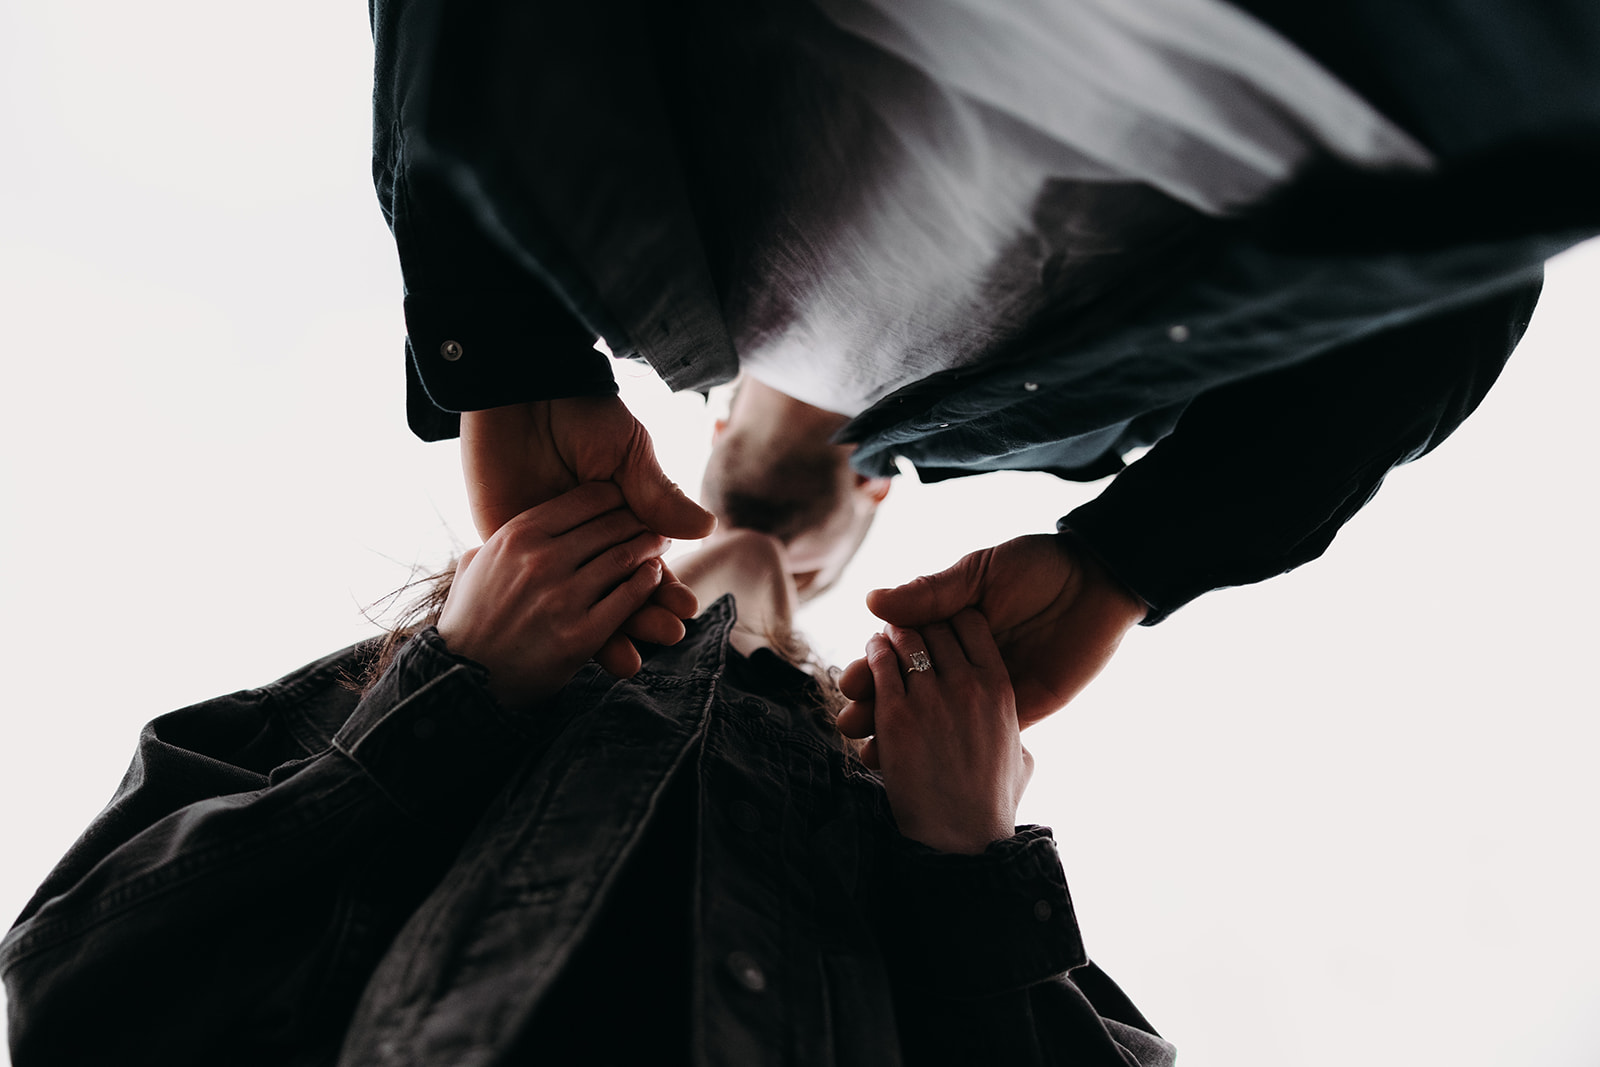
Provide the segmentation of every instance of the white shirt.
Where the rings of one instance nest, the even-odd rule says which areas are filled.
[[[1093,271],[1093,258],[1129,252],[1116,235],[1137,230],[1137,197],[1125,208],[1104,187],[1139,183],[1208,216],[1231,215],[1273,193],[1309,162],[1326,155],[1368,168],[1428,168],[1427,151],[1275,31],[1218,0],[816,0],[835,27],[848,33],[811,43],[827,56],[810,70],[827,82],[828,118],[796,118],[784,131],[807,170],[769,233],[760,234],[749,285],[768,294],[762,319],[732,322],[743,368],[762,382],[823,409],[854,416],[899,387],[945,369],[980,361],[1060,295],[1049,287],[1051,256]]]

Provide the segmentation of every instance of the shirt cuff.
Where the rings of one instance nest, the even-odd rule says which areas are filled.
[[[1072,553],[1088,561],[1088,565],[1097,567],[1119,586],[1124,593],[1140,602],[1144,606],[1145,614],[1139,621],[1139,625],[1151,625],[1165,618],[1168,613],[1157,609],[1148,598],[1134,588],[1129,582],[1095,545],[1084,538],[1073,528],[1068,517],[1063,517],[1057,520],[1056,530],[1058,537],[1067,545]]]
[[[891,857],[890,902],[898,917],[890,926],[901,943],[895,955],[906,963],[904,979],[932,995],[949,998],[975,998],[1025,988],[1084,964],[1087,959],[1054,841],[1048,827],[1024,826],[1012,837],[996,841],[978,856],[942,853],[900,836]]]
[[[474,662],[450,653],[433,627],[418,632],[398,653],[390,667],[370,689],[333,740],[333,746],[354,761],[401,812],[422,823],[440,823],[479,810],[503,779],[505,770],[526,752],[530,730],[503,710],[486,689],[487,670]]]
[[[552,309],[548,298],[531,302],[524,293],[493,292],[412,294],[405,299],[409,359],[420,387],[433,406],[447,412],[472,411],[528,401],[592,395],[613,395],[618,391],[607,357],[593,348],[595,337],[563,309]]]

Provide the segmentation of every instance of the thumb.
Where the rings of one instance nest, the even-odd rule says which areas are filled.
[[[710,534],[716,525],[715,517],[688,497],[661,469],[648,436],[641,427],[630,448],[628,457],[614,475],[629,508],[652,531],[669,538],[688,540],[700,539]]]
[[[873,590],[867,596],[867,607],[879,618],[901,627],[914,627],[950,618],[965,608],[976,606],[981,592],[979,552],[968,555],[946,570],[930,576],[922,576],[898,587]]]

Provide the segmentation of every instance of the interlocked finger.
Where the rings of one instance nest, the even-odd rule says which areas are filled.
[[[605,513],[623,507],[624,501],[621,491],[615,484],[605,481],[595,481],[582,484],[526,512],[539,530],[552,537],[566,533]]]
[[[560,565],[576,570],[603,556],[607,551],[646,532],[646,526],[627,508],[617,508],[597,515],[559,537],[556,541]]]
[[[946,679],[967,669],[968,661],[960,642],[949,624],[941,622],[921,626],[918,631],[923,640],[936,672],[942,673]]]
[[[580,568],[577,576],[584,594],[590,598],[590,603],[595,603],[632,576],[646,560],[657,558],[665,551],[670,542],[655,533],[643,532],[623,543],[611,546]]]
[[[905,690],[900,657],[889,638],[882,634],[874,634],[868,640],[865,659],[871,671],[873,683],[874,704],[904,696]]]
[[[982,614],[972,609],[965,609],[950,620],[950,625],[961,645],[965,656],[975,667],[987,669],[1004,669],[1004,663],[988,623]]]

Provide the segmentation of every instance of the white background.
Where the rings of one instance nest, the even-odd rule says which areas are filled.
[[[367,177],[370,43],[362,5],[295,0],[263,5],[4,0],[0,12],[0,333],[5,352],[1,476],[0,912],[10,916],[113,791],[145,720],[186,703],[268,679],[373,631],[358,610],[470,536],[452,444],[417,444],[404,429],[399,276]],[[1055,825],[1091,951],[1195,1067],[1441,1063],[1455,1066],[1600,1063],[1600,868],[1593,844],[1600,780],[1596,774],[1594,445],[1586,431],[1600,386],[1592,308],[1600,287],[1600,246],[1558,259],[1529,336],[1485,406],[1439,453],[1397,474],[1319,563],[1266,585],[1210,595],[1156,629],[1135,631],[1108,672],[1073,706],[1027,736],[1040,764],[1024,817]],[[1037,476],[995,476],[926,488],[900,478],[861,557],[827,603],[802,619],[818,646],[840,661],[856,654],[873,623],[859,606],[864,590],[946,565],[966,550],[1038,530],[1096,490]],[[697,397],[668,397],[645,372],[623,365],[626,397],[651,427],[670,473],[694,486],[712,415]]]

